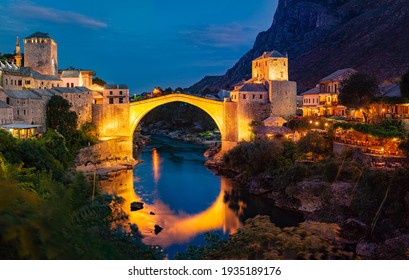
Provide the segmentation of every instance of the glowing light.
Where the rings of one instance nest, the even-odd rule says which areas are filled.
[[[152,151],[152,164],[154,175],[154,180],[155,184],[157,184],[159,180],[160,176],[160,158],[158,153],[156,149],[154,148]]]
[[[314,122],[311,120],[308,122],[311,124]]]
[[[223,178],[221,180],[221,187],[219,195],[209,207],[200,213],[192,215],[188,215],[185,213],[176,213],[160,200],[155,200],[153,204],[143,201],[143,198],[138,196],[133,187],[133,171],[124,171],[110,181],[104,181],[100,182],[104,191],[111,194],[115,193],[124,198],[123,210],[128,216],[129,220],[126,220],[123,225],[124,229],[129,229],[129,223],[137,224],[140,231],[144,236],[143,242],[146,244],[156,244],[165,247],[177,243],[184,243],[194,238],[197,234],[221,229],[227,233],[235,233],[238,228],[242,226],[237,213],[229,207],[229,202],[225,200],[225,196],[231,194],[232,188],[230,180]],[[144,202],[144,209],[133,212],[130,211],[130,202],[137,201]],[[165,234],[155,235],[153,229],[155,224],[163,226]],[[243,212],[246,207],[245,202],[239,202],[239,212]],[[150,215],[150,211],[156,213],[156,215]]]
[[[328,123],[325,123],[326,128],[328,125]]]
[[[318,127],[319,123],[318,121],[314,123],[316,124],[314,125],[317,125]]]

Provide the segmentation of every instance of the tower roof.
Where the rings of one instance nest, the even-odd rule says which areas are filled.
[[[49,34],[47,33],[40,32],[36,32],[34,33],[24,39],[37,38],[51,38]]]
[[[270,52],[264,52],[262,56],[261,56],[254,60],[269,58],[269,57],[274,58],[286,58],[286,56],[285,56],[281,53],[275,50],[274,50]]]

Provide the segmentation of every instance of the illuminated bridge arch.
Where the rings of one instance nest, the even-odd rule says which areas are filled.
[[[224,129],[223,114],[223,102],[208,99],[185,94],[177,93],[166,95],[160,97],[152,98],[131,103],[130,106],[130,122],[131,134],[135,130],[137,126],[145,115],[157,107],[166,104],[174,102],[184,102],[199,108],[206,112],[215,122],[221,133],[223,134]]]

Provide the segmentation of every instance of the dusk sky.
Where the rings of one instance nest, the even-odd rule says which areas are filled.
[[[278,0],[216,0],[198,1],[176,0],[123,0],[119,1],[67,0],[0,0],[0,53],[13,53],[17,34],[21,40],[37,31],[48,33],[58,44],[60,70],[69,66],[96,71],[98,77],[110,83],[124,83],[129,85],[132,93],[139,93],[152,90],[154,86],[169,87],[188,87],[207,75],[221,75],[234,65],[237,60],[251,48],[258,33],[270,28]]]

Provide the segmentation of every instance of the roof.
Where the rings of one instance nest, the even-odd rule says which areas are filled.
[[[54,91],[56,90],[50,89],[31,89],[29,90],[41,96],[47,96],[51,97],[58,93],[58,92]]]
[[[78,70],[66,70],[62,71],[62,72],[60,77],[63,78],[76,78],[80,77],[80,71]]]
[[[255,59],[255,60],[269,58],[269,57],[274,58],[286,58],[286,56],[285,56],[281,53],[275,50],[274,50],[270,52],[264,52],[263,55]]]
[[[94,76],[95,74],[95,72],[91,70],[76,68],[72,66],[70,66],[65,69],[61,69],[60,68],[59,73],[62,73],[66,71],[71,71],[86,72],[92,72]]]
[[[275,116],[271,116],[269,117],[263,121],[264,125],[273,124],[278,122],[282,123],[286,123],[288,121],[284,119],[285,118]]]
[[[329,81],[341,81],[347,78],[352,74],[358,71],[352,68],[344,68],[346,69],[341,69],[336,71],[325,77],[320,80],[320,82]]]
[[[28,67],[22,67],[21,66],[20,71],[24,77],[31,77],[37,80],[47,80],[62,81],[58,76],[48,75],[44,75]]]
[[[268,91],[266,87],[262,84],[256,83],[247,83],[245,84],[237,90],[236,91],[256,92],[266,92]]]
[[[24,39],[37,38],[51,38],[49,34],[47,33],[40,32],[36,32],[34,33]]]
[[[54,90],[58,93],[82,93],[86,91],[91,91],[88,88],[84,87],[56,87],[52,89]]]
[[[282,126],[272,126],[264,127],[266,126],[262,126],[258,128],[257,129],[257,133],[260,134],[266,134],[283,135],[295,133],[290,129],[288,127]]]
[[[2,101],[0,101],[0,109],[3,108],[13,108],[11,106]]]
[[[0,61],[0,70],[11,71],[18,71],[19,69],[18,65],[17,67],[13,62],[10,62],[6,60],[2,61]]]
[[[128,89],[128,86],[125,84],[106,84],[104,87],[104,89]]]
[[[301,93],[301,95],[316,94],[320,93],[320,91],[319,87],[315,87],[305,92]]]
[[[37,128],[43,126],[41,125],[37,125],[27,124],[19,123],[17,124],[10,124],[0,125],[0,127],[7,129],[22,129]]]
[[[382,96],[389,97],[401,97],[401,92],[400,85],[398,84],[383,84],[379,86]]]
[[[3,92],[7,95],[12,98],[19,99],[42,99],[41,96],[30,90],[3,90]]]

